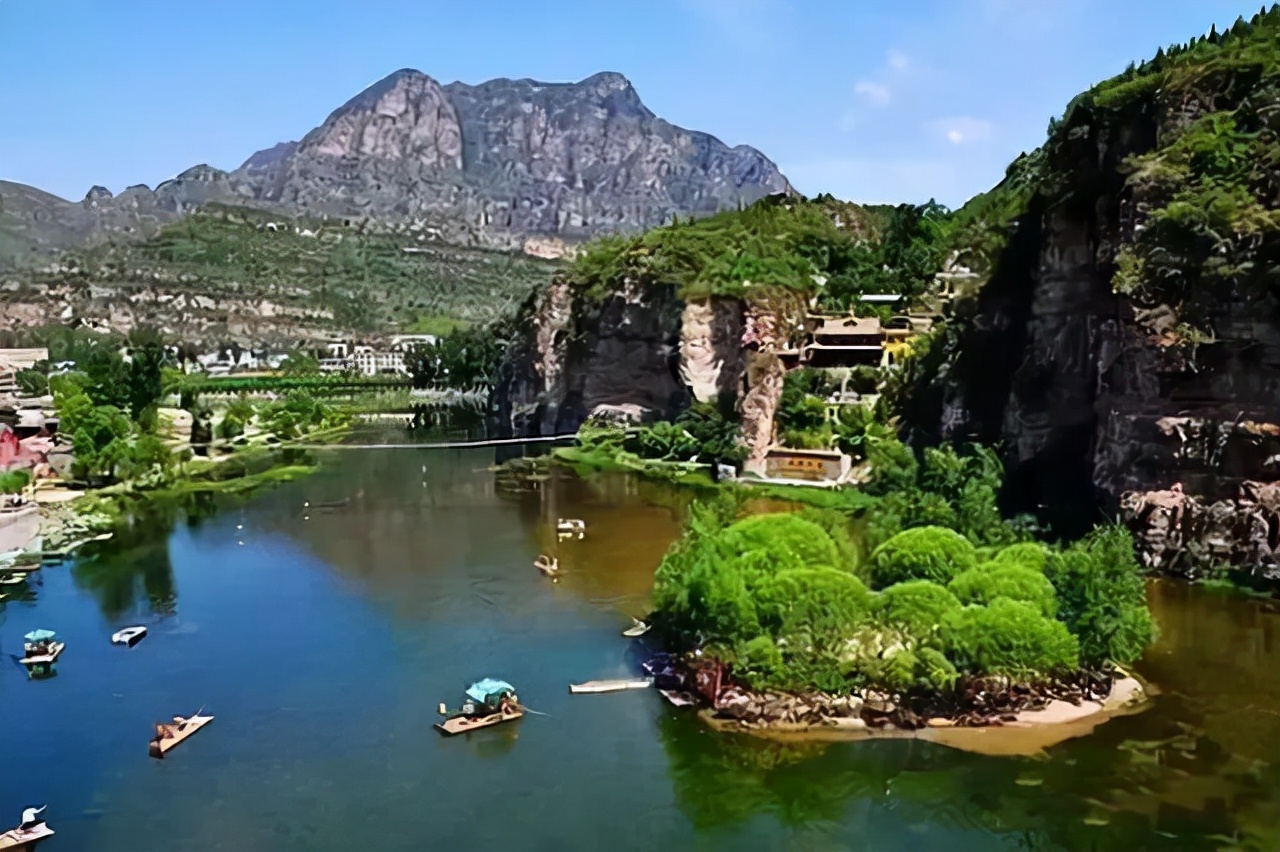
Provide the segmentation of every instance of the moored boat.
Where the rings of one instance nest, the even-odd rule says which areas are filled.
[[[147,635],[147,627],[139,625],[124,628],[112,634],[111,639],[111,643],[125,645],[131,647]]]
[[[193,716],[189,717],[174,716],[172,723],[157,723],[155,727],[155,734],[149,744],[149,756],[157,758],[163,758],[167,752],[213,720],[213,715],[204,716],[198,711]]]
[[[652,687],[654,683],[652,678],[638,679],[598,680],[569,685],[569,691],[573,694],[596,694],[622,691],[636,689],[643,689]]]
[[[459,710],[450,712],[442,702],[439,708],[439,713],[447,718],[433,726],[443,735],[454,735],[518,719],[524,715],[524,710],[520,705],[514,687],[505,681],[487,678],[470,685],[465,693],[466,699]]]
[[[555,578],[559,571],[558,560],[553,557],[549,557],[544,554],[540,554],[534,562],[534,566],[538,568],[545,576]]]

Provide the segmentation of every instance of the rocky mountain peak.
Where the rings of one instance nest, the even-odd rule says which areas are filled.
[[[410,160],[427,167],[441,169],[461,169],[461,129],[457,114],[439,83],[427,75],[411,69],[401,69],[369,87],[331,114],[321,126],[307,135],[289,156],[312,157],[367,157],[385,160]]]
[[[99,185],[95,185],[89,190],[84,199],[83,203],[91,207],[95,207],[100,203],[112,199],[113,195],[109,189]]]

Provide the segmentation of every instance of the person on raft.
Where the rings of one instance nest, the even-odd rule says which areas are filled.
[[[43,812],[47,807],[47,805],[37,808],[27,808],[22,811],[22,820],[18,828],[19,831],[27,832],[33,830],[45,822],[43,819],[39,818],[39,814]]]

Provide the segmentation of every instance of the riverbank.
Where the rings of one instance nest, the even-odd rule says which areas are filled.
[[[644,666],[660,688],[682,694],[697,705],[698,718],[715,731],[749,734],[779,741],[851,741],[869,739],[921,739],[964,751],[993,756],[1031,756],[1067,740],[1088,734],[1110,719],[1141,712],[1151,706],[1152,688],[1128,672],[1078,673],[1073,677],[1033,685],[1012,683],[1000,678],[973,678],[960,685],[952,698],[911,699],[872,689],[842,695],[814,692],[801,694],[772,691],[752,691],[729,679],[726,667],[703,661],[688,663],[660,654]]]
[[[43,561],[57,561],[68,558],[80,547],[89,542],[105,538],[129,507],[139,501],[170,498],[200,493],[245,494],[270,485],[290,481],[314,471],[315,464],[305,452],[291,447],[292,443],[324,444],[337,442],[349,432],[347,425],[308,433],[291,443],[257,443],[247,448],[183,462],[165,477],[141,482],[122,482],[99,488],[72,488],[63,483],[34,491],[36,524],[26,520],[21,526],[11,524],[0,528],[0,541],[6,545],[0,552],[22,549],[38,555]]]
[[[961,724],[959,719],[943,716],[929,717],[920,728],[900,727],[888,721],[877,728],[860,715],[828,715],[828,711],[815,709],[811,698],[793,696],[781,718],[752,721],[736,718],[720,709],[700,708],[698,717],[712,729],[723,732],[741,732],[780,741],[825,741],[838,742],[871,739],[916,739],[935,743],[959,750],[989,756],[1033,756],[1070,739],[1090,734],[1099,726],[1113,718],[1141,712],[1151,706],[1149,692],[1136,678],[1126,677],[1116,681],[1107,696],[1074,702],[1062,699],[1050,699],[1043,707],[1002,714],[977,726]],[[857,699],[846,699],[843,708],[844,714],[855,707],[866,709]],[[838,700],[828,701],[827,707],[842,708]],[[784,721],[798,716],[803,721]]]

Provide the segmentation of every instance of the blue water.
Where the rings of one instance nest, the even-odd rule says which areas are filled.
[[[621,628],[644,609],[653,567],[676,532],[685,495],[623,478],[557,478],[535,493],[508,495],[496,490],[486,451],[333,452],[319,473],[252,498],[187,516],[173,507],[145,516],[75,564],[44,569],[32,601],[3,604],[0,623],[0,823],[16,824],[22,807],[43,803],[56,834],[41,850],[580,849],[1211,849],[1235,833],[1241,844],[1266,843],[1280,807],[1280,775],[1267,741],[1280,735],[1280,696],[1267,680],[1280,661],[1277,617],[1220,600],[1171,593],[1163,604],[1178,625],[1150,661],[1170,681],[1186,674],[1176,661],[1211,668],[1216,655],[1235,664],[1234,682],[1199,693],[1188,676],[1151,713],[1110,723],[1095,736],[1058,747],[1047,760],[986,758],[910,741],[791,747],[712,733],[647,691],[571,697],[567,683],[628,673]],[[513,680],[525,704],[543,714],[464,737],[443,738],[432,729],[440,701],[456,704],[465,685],[484,675]],[[37,627],[55,628],[68,643],[55,678],[31,683],[9,655],[21,652],[21,634]],[[217,719],[160,761],[146,756],[152,723],[203,708]],[[1259,705],[1248,742],[1233,742],[1222,723],[1244,695]],[[551,531],[558,515],[587,519],[588,539],[558,544]],[[132,649],[110,645],[109,633],[132,622],[149,624],[150,635]],[[536,554],[555,550],[567,574],[553,585],[531,566]],[[341,497],[351,503],[334,511],[314,506]],[[1223,688],[1237,691],[1231,702],[1217,701]],[[1230,646],[1206,648],[1210,633]]]

